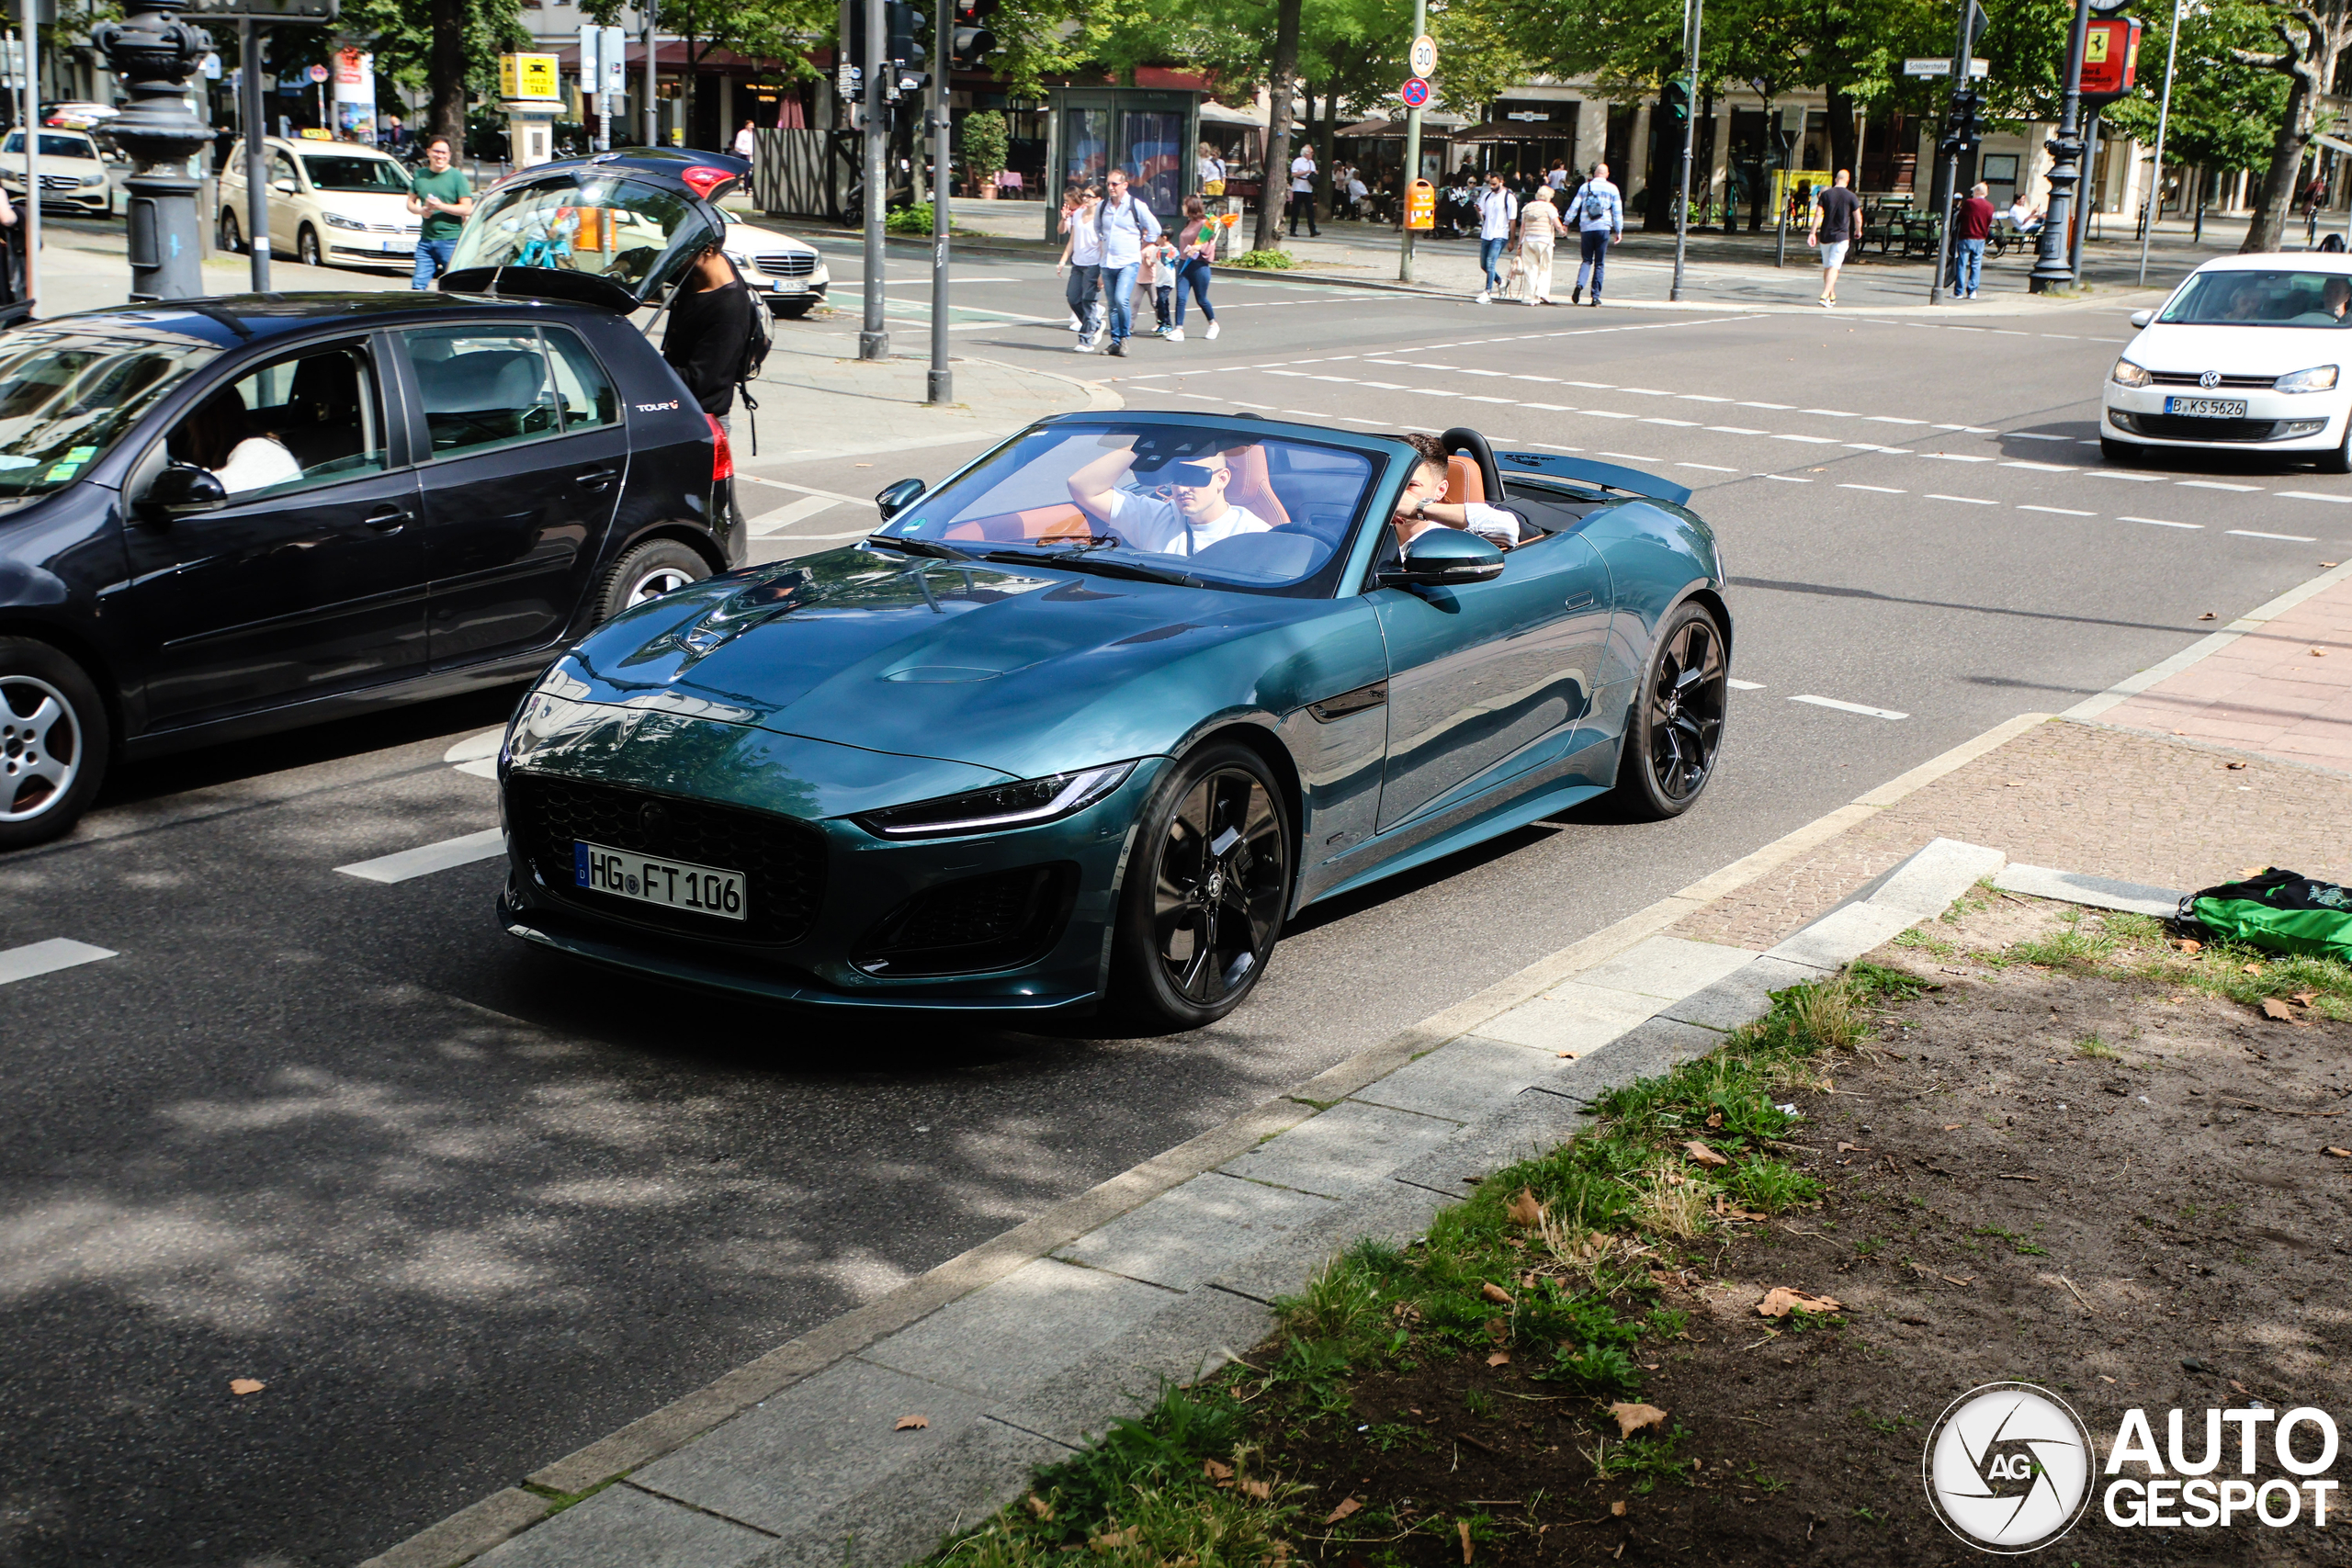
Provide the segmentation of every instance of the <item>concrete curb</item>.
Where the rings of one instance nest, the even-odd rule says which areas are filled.
[[[2325,590],[2352,578],[2352,560],[2314,577],[2264,604],[2230,624],[2175,654],[2064,711],[2061,717],[2090,721],[2132,697],[2199,663]]]
[[[1685,887],[1303,1082],[1290,1092],[1148,1160],[529,1475],[531,1484],[571,1495],[626,1474],[630,1482],[556,1516],[563,1528],[536,1532],[498,1553],[499,1564],[598,1561],[583,1532],[609,1512],[653,1529],[635,1495],[657,1484],[645,1467],[704,1449],[726,1427],[800,1385],[836,1376],[882,1342],[1035,1268],[1131,1278],[1061,1252],[1185,1186],[1208,1179],[1242,1188],[1259,1220],[1291,1230],[1259,1194],[1283,1191],[1310,1198],[1299,1235],[1329,1232],[1339,1194],[1320,1190],[1337,1179],[1357,1190],[1492,1114],[1464,1108],[1499,1084],[1569,1107],[1600,1090],[1585,1058],[1604,1043],[1623,1064],[1673,1062],[1709,1050],[1741,1008],[1756,1008],[1759,976],[1780,985],[1839,964],[1834,934],[1766,955],[1662,937],[1667,928],[2051,717],[2029,713],[2006,722]],[[510,1487],[368,1560],[361,1568],[449,1568],[532,1529],[554,1505]],[[1715,953],[1750,976],[1737,985],[1722,974],[1662,992],[1640,990],[1634,949],[1647,946],[1651,969],[1670,976]],[[1883,923],[1896,874],[1865,904],[1833,912],[1848,941]],[[684,1486],[661,1490],[716,1522],[733,1519],[763,1542],[785,1532],[684,1495]],[[1530,1100],[1506,1138],[1548,1137],[1556,1108]],[[1346,1151],[1390,1164],[1345,1173],[1332,1165]],[[1922,878],[1958,875],[1941,858],[1921,851]],[[930,1523],[919,1553],[954,1526],[945,1519]],[[1910,914],[1853,952],[1864,952],[1920,916]],[[1980,852],[1960,890],[1991,870]],[[1175,1285],[1140,1283],[1165,1306]],[[1307,1135],[1285,1150],[1260,1153],[1295,1133]],[[858,1529],[859,1556],[883,1538]],[[1428,1058],[1442,1048],[1460,1052],[1442,1064]],[[1448,1157],[1457,1163],[1470,1152],[1464,1142]],[[750,1561],[721,1551],[713,1562]],[[639,1562],[632,1546],[613,1562]],[[1257,1222],[1219,1219],[1227,1230]],[[975,1406],[972,1420],[999,1418]],[[1040,1461],[1023,1457],[1017,1477]]]

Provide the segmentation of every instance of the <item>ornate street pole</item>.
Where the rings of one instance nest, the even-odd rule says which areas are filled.
[[[2089,0],[2076,0],[2063,85],[2062,116],[2057,135],[2045,144],[2054,159],[2048,178],[2051,198],[2039,241],[2037,261],[2029,279],[2030,291],[2037,294],[2074,286],[2076,276],[2068,263],[2070,231],[2074,215],[2074,187],[2081,181],[2084,144],[2080,133],[2081,81],[2089,16]]]
[[[199,180],[187,173],[187,162],[210,141],[209,131],[189,110],[185,98],[185,83],[213,45],[209,33],[173,14],[173,8],[156,4],[136,11],[122,22],[104,22],[92,30],[93,40],[107,56],[108,69],[126,85],[133,101],[108,129],[133,161],[134,173],[126,180],[128,250],[132,269],[130,302],[194,298],[204,294],[200,271]]]

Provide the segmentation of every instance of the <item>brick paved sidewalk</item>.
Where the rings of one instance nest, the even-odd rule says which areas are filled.
[[[2211,742],[2352,774],[2352,579],[2346,579],[2301,602],[2194,664],[2098,715],[2100,723]]]

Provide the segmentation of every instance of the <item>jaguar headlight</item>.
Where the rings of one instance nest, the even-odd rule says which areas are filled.
[[[2119,358],[2111,372],[2110,380],[2120,386],[2136,389],[2146,388],[2152,384],[2153,378],[2146,369],[2127,359]]]
[[[2274,389],[2286,393],[2304,393],[2334,389],[2339,382],[2339,366],[2328,365],[2305,369],[2279,376],[2274,383]]]
[[[899,840],[989,832],[1048,823],[1076,814],[1113,794],[1133,772],[1137,762],[1130,761],[1034,779],[860,815],[854,820],[878,837]]]

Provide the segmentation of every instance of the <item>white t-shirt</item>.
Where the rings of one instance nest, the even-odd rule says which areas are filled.
[[[1545,177],[1545,183],[1555,191],[1564,190],[1569,177],[1568,172],[1564,168],[1557,168],[1549,172]]]
[[[1481,218],[1480,239],[1508,239],[1511,224],[1518,215],[1517,196],[1507,188],[1498,190],[1490,187],[1478,193],[1476,203]]]
[[[1295,193],[1311,193],[1317,166],[1309,156],[1302,155],[1294,160],[1290,167],[1292,179],[1291,189]]]
[[[302,478],[302,468],[285,446],[269,436],[252,436],[240,441],[216,473],[226,491],[232,494],[256,490]]]
[[[1196,162],[1196,176],[1200,183],[1221,182],[1226,179],[1226,164],[1220,157],[1201,157]]]
[[[739,130],[733,141],[733,152],[735,155],[748,159],[753,158],[755,152],[756,140],[753,130],[748,127]]]
[[[1351,175],[1348,183],[1348,192],[1351,199],[1360,200],[1369,194],[1367,187],[1361,179]]]
[[[1088,202],[1078,209],[1071,218],[1071,232],[1072,240],[1069,256],[1070,265],[1077,266],[1100,265],[1102,260],[1101,237],[1094,220],[1098,202]]]
[[[1230,506],[1216,519],[1187,525],[1171,500],[1140,495],[1123,489],[1109,493],[1108,518],[1133,547],[1166,553],[1193,554],[1224,539],[1243,534],[1268,531],[1272,525],[1243,507]]]

